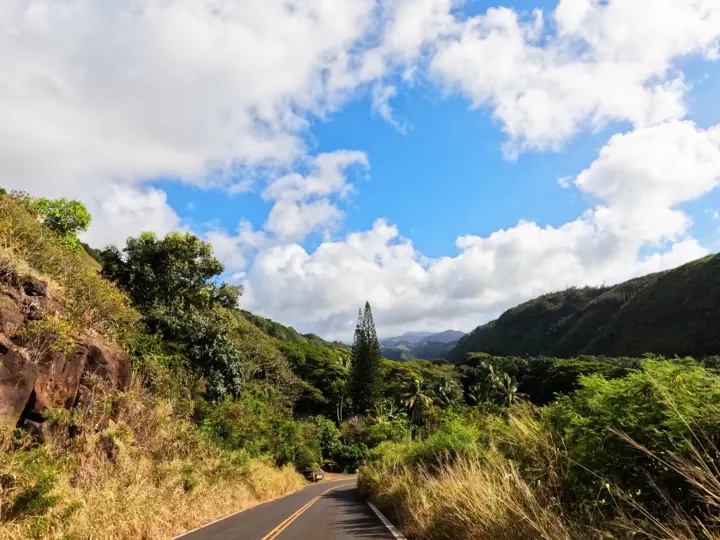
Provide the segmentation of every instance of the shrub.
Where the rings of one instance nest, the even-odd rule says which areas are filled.
[[[720,432],[720,378],[694,363],[681,363],[658,360],[645,360],[642,370],[622,379],[608,380],[596,375],[581,379],[582,388],[573,394],[562,398],[548,410],[547,422],[562,440],[572,463],[566,485],[567,495],[572,503],[596,506],[599,492],[606,491],[605,506],[614,504],[612,496],[615,490],[629,494],[648,507],[659,512],[670,501],[675,501],[688,511],[699,511],[697,494],[680,473],[668,465],[668,460],[691,456],[700,447],[702,455],[719,440]],[[718,456],[707,455],[707,459],[716,460]]]

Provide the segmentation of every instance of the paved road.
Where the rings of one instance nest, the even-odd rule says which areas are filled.
[[[358,495],[355,480],[344,479],[316,484],[285,497],[249,509],[180,537],[184,540],[276,540],[395,540],[394,536],[373,511]]]

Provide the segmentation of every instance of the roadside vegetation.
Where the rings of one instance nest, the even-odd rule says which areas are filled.
[[[382,358],[369,303],[360,311],[352,347],[306,334],[241,309],[242,288],[221,281],[224,270],[208,243],[188,233],[144,234],[103,250],[82,244],[77,237],[92,220],[75,201],[35,199],[26,193],[0,194],[0,360],[11,353],[26,362],[26,377],[36,388],[19,409],[4,416],[0,452],[0,538],[166,538],[257,502],[289,493],[305,483],[299,472],[320,467],[332,472],[360,473],[361,489],[413,539],[481,539],[720,538],[720,378],[718,357],[682,358],[635,354],[611,357],[570,354],[570,358],[463,351],[455,362],[414,360],[396,362]],[[586,343],[590,330],[643,294],[659,309],[665,305],[645,288],[667,274],[629,282],[619,289],[577,289],[516,308],[509,319],[484,327],[479,334],[505,340],[498,328],[514,329],[507,346],[554,343],[560,332],[565,343]],[[52,366],[71,366],[81,348],[103,342],[132,372],[126,381],[110,377],[111,368],[85,370],[70,399],[52,400],[42,392],[67,383]],[[702,303],[711,320],[696,324],[681,341],[704,340],[696,350],[713,350],[712,311]],[[667,275],[687,283],[692,267],[704,273],[720,260],[716,256]],[[12,399],[16,382],[0,367],[0,392]]]

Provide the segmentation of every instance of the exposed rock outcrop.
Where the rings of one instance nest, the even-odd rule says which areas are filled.
[[[0,277],[0,416],[4,424],[36,424],[43,421],[43,410],[61,407],[72,408],[80,401],[83,395],[100,386],[103,392],[112,392],[127,389],[131,379],[130,360],[122,350],[95,333],[82,333],[74,337],[75,344],[68,350],[48,347],[39,352],[35,349],[31,352],[24,348],[23,330],[28,322],[40,320],[62,313],[61,304],[47,296],[47,283],[32,277],[19,278],[14,272],[5,271]]]
[[[14,345],[10,339],[4,334],[0,334],[0,417],[4,417],[5,423],[9,420],[18,421],[33,391],[36,379],[36,372],[35,367],[26,355]]]

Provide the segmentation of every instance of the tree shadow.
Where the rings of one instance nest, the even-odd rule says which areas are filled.
[[[357,488],[353,487],[347,489],[335,490],[325,495],[327,499],[331,500],[338,510],[338,518],[335,524],[339,532],[348,536],[348,540],[363,539],[394,540],[394,536],[390,532],[370,508],[359,494]]]

